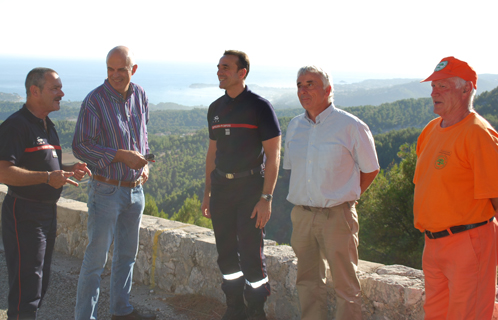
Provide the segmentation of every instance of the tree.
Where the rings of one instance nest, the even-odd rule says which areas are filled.
[[[145,200],[146,202],[143,214],[153,216],[164,218],[168,219],[168,215],[163,212],[164,211],[159,212],[155,199],[150,194],[146,193],[145,196]]]
[[[360,242],[359,251],[361,259],[388,264],[402,264],[420,269],[424,242],[423,234],[413,226],[413,210],[414,188],[413,179],[416,163],[415,145],[402,144],[398,155],[402,160],[399,165],[395,164],[385,172],[381,171],[368,190],[359,201],[358,210],[360,225]]]
[[[178,212],[174,214],[171,220],[178,221],[199,226],[208,228],[212,229],[213,228],[211,220],[206,218],[202,215],[201,208],[201,204],[196,194],[194,194],[193,197],[189,197],[185,199],[184,204]]]

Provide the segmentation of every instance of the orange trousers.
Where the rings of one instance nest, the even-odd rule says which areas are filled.
[[[483,226],[442,238],[434,239],[425,238],[425,246],[423,256],[423,269],[425,277],[425,285],[426,301],[424,307],[426,320],[441,320],[445,319],[458,320],[490,320],[493,314],[496,286],[496,278],[497,254],[495,230],[496,226],[496,219],[494,221]]]

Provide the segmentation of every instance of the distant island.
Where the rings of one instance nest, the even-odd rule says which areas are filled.
[[[18,102],[25,100],[18,94],[14,93],[6,93],[0,92],[0,101]]]
[[[198,83],[194,83],[190,85],[189,88],[194,89],[212,88],[218,87],[218,85],[216,84],[210,84]]]

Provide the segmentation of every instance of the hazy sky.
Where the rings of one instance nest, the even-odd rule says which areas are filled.
[[[275,1],[271,0],[231,1],[211,0],[143,1],[111,0],[64,1],[0,0],[0,27],[1,33],[0,56],[26,56],[103,59],[109,50],[116,45],[125,44],[134,51],[138,62],[144,60],[211,62],[215,65],[225,49],[239,49],[248,53],[253,65],[280,65],[297,69],[306,64],[317,64],[332,72],[373,73],[383,73],[400,77],[427,77],[442,58],[451,55],[466,61],[480,73],[498,73],[497,51],[498,45],[496,40],[498,0],[450,1],[428,0],[405,1],[401,0],[356,1],[352,0],[297,0]]]

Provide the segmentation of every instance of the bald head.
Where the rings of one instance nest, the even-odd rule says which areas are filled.
[[[106,59],[108,80],[111,86],[119,93],[124,97],[126,96],[131,82],[131,78],[135,73],[137,69],[137,65],[134,62],[133,54],[131,52],[127,47],[122,46],[118,46],[109,51]]]
[[[123,58],[127,61],[126,62],[127,67],[131,70],[135,64],[135,60],[133,54],[128,47],[124,46],[117,46],[112,49],[109,52],[106,59],[107,63],[111,57],[114,56],[118,56]]]

